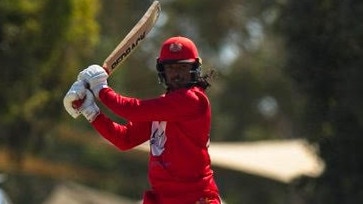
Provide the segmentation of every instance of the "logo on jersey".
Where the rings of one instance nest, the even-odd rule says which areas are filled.
[[[151,133],[150,144],[151,152],[153,156],[160,156],[163,152],[165,148],[164,147],[165,144],[167,139],[165,132],[167,123],[164,121],[158,122],[160,121],[153,121],[152,124]]]

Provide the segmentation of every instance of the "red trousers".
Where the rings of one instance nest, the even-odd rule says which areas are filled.
[[[153,191],[147,191],[144,193],[143,200],[143,204],[220,204],[221,202],[219,197],[218,194],[214,193],[203,193],[202,195],[198,194],[187,194],[175,196],[163,196]]]

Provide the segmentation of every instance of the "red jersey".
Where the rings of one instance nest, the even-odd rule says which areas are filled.
[[[148,199],[152,197],[156,200],[150,203],[181,203],[185,204],[192,203],[209,203],[202,199],[210,199],[211,203],[219,203],[218,190],[214,181],[208,149],[211,118],[211,110],[209,101],[202,88],[196,87],[180,89],[165,94],[157,98],[146,100],[142,100],[123,96],[117,93],[110,88],[105,88],[100,91],[99,96],[102,103],[119,116],[127,120],[127,124],[123,125],[113,122],[102,113],[94,120],[92,124],[97,131],[105,138],[121,150],[128,150],[146,141],[150,140],[149,174],[148,175],[152,190],[145,194],[144,203],[148,203]],[[211,202],[214,198],[215,202]]]

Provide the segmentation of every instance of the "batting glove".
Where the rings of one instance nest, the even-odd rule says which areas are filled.
[[[81,80],[88,84],[90,89],[97,98],[99,98],[99,93],[101,89],[108,87],[108,83],[107,82],[108,75],[104,68],[98,65],[91,65],[79,73],[78,78],[76,79]]]
[[[63,100],[63,104],[65,108],[66,111],[74,118],[76,118],[81,114],[77,107],[74,106],[74,102],[77,101],[81,101],[85,98],[86,94],[86,89],[85,84],[83,81],[77,80],[78,81],[74,82],[69,90],[66,94]]]
[[[89,122],[93,122],[100,113],[100,109],[99,108],[95,102],[94,96],[93,96],[92,92],[87,89],[85,99],[79,110],[82,114]]]

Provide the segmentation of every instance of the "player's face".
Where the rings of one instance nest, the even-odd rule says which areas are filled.
[[[191,76],[190,72],[192,68],[192,64],[184,63],[180,63],[176,64],[165,64],[164,67],[166,82],[166,83],[171,90],[175,90],[177,89],[186,87],[190,82],[191,80]]]

